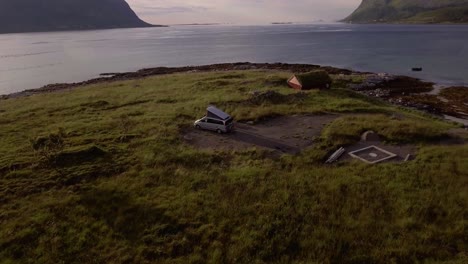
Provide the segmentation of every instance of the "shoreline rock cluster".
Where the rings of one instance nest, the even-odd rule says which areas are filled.
[[[361,83],[351,83],[347,87],[364,95],[382,99],[390,103],[419,110],[442,117],[446,115],[468,120],[468,104],[462,100],[456,100],[460,98],[468,98],[468,87],[450,87],[442,89],[441,94],[429,94],[434,88],[434,83],[425,82],[418,79],[405,76],[396,76],[383,73],[377,74],[368,74]]]

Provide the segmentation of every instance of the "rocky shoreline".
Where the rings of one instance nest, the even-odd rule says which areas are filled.
[[[442,117],[447,116],[453,117],[467,121],[462,123],[466,125],[468,121],[468,87],[450,87],[444,88],[438,93],[431,93],[434,89],[434,83],[429,82],[425,82],[415,78],[404,76],[394,76],[386,74],[368,74],[361,83],[355,84],[348,84],[349,88],[363,94],[371,97],[380,98],[392,104],[413,108]]]
[[[143,69],[135,72],[113,73],[102,73],[101,77],[81,82],[73,83],[60,83],[47,85],[37,89],[31,89],[16,93],[0,96],[0,99],[7,99],[74,89],[88,85],[103,83],[138,79],[152,76],[177,73],[222,71],[243,70],[275,70],[288,71],[296,73],[306,72],[319,69],[327,71],[330,74],[335,75],[339,83],[337,85],[351,89],[367,96],[378,98],[394,104],[419,110],[442,117],[447,116],[452,116],[461,119],[468,120],[468,99],[468,87],[451,87],[443,89],[439,94],[429,94],[433,89],[435,83],[425,82],[415,78],[404,76],[397,76],[386,74],[378,74],[367,72],[360,72],[325,66],[305,64],[267,63],[258,63],[240,62],[197,66],[175,67],[160,67]]]

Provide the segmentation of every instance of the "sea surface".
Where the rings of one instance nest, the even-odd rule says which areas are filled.
[[[97,77],[100,73],[134,71],[145,67],[198,65],[228,62],[275,62],[316,64],[333,66],[357,70],[409,75],[432,81],[442,85],[468,85],[468,25],[359,25],[337,24],[318,24],[312,25],[226,26],[176,26],[165,28],[124,29],[110,30],[17,34],[0,34],[0,94],[6,94],[39,87],[50,83],[75,82]],[[422,67],[424,72],[412,72],[411,67]]]

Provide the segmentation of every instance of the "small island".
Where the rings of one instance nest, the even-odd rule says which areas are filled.
[[[275,25],[291,25],[295,23],[291,22],[273,22],[270,24]]]

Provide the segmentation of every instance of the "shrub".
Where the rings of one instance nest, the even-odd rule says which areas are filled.
[[[304,90],[315,89],[327,89],[331,87],[332,81],[331,77],[330,77],[326,71],[318,70],[317,71],[307,72],[309,73],[297,74],[296,77],[298,78],[302,85]]]
[[[65,135],[64,130],[60,130],[56,133],[52,133],[46,136],[38,137],[35,139],[30,141],[31,146],[35,153],[51,167],[56,164],[56,158],[58,154],[62,151],[65,145],[64,139]]]

